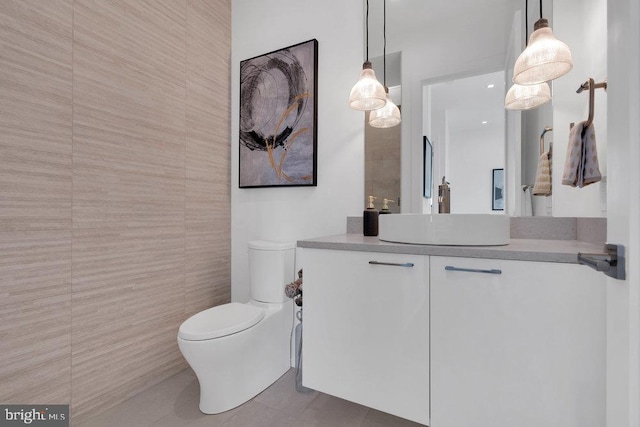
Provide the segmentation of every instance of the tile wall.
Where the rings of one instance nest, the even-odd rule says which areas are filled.
[[[0,276],[0,403],[70,403],[76,421],[106,409],[172,375],[186,367],[175,342],[178,325],[197,310],[230,301],[230,84],[231,0],[3,0],[0,4]]]

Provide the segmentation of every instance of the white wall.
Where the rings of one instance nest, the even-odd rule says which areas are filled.
[[[560,184],[565,161],[571,121],[577,123],[587,119],[589,100],[588,90],[576,95],[576,89],[591,76],[597,84],[607,78],[607,0],[573,1],[555,1],[553,7],[553,19],[552,26],[555,36],[570,46],[575,67],[566,75],[553,81],[553,139],[554,143],[553,162],[553,216],[574,216],[591,217],[606,216],[606,205],[601,204],[600,195],[601,187],[606,185],[606,181],[596,183],[580,189]],[[607,175],[607,94],[602,88],[595,91],[595,111],[594,120],[600,168],[603,177]]]
[[[638,121],[640,114],[640,87],[637,82],[640,69],[640,4],[637,0],[608,0],[607,11],[607,60],[609,88],[606,95],[607,101],[609,175],[608,184],[607,236],[609,242],[623,244],[626,249],[627,262],[626,281],[609,279],[607,286],[607,426],[624,427],[636,427],[640,425],[640,262],[640,173],[640,125]]]
[[[448,154],[447,179],[451,184],[451,213],[505,213],[502,211],[492,211],[492,169],[504,169],[505,150],[503,144],[497,144],[496,141],[504,141],[504,127],[502,123],[502,126],[494,126],[482,130],[451,132],[447,140]]]
[[[290,241],[346,232],[346,216],[361,215],[364,207],[364,114],[349,109],[347,102],[350,90],[357,80],[363,61],[363,4],[359,1],[326,0],[321,2],[309,0],[232,0],[232,94],[231,133],[232,171],[231,196],[232,218],[232,300],[241,302],[249,300],[247,242],[255,239]],[[308,40],[316,38],[319,45],[318,90],[318,187],[238,189],[238,158],[239,64],[242,60]]]

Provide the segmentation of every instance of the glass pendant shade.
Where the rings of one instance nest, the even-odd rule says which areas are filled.
[[[371,111],[369,115],[369,123],[372,127],[381,128],[390,128],[399,125],[401,121],[401,117],[399,109],[388,95],[388,90],[386,90],[387,94],[386,99],[386,103],[384,107]]]
[[[535,24],[535,30],[531,35],[528,46],[520,55],[515,64],[513,82],[520,85],[532,85],[555,79],[569,72],[573,68],[572,56],[569,47],[561,41],[556,39],[546,19],[540,19]]]
[[[524,85],[514,84],[507,93],[505,100],[505,108],[509,110],[527,110],[535,108],[545,104],[551,100],[551,96],[549,84],[546,82],[536,84],[534,85]]]
[[[363,69],[360,74],[360,78],[350,92],[349,101],[349,106],[353,109],[361,111],[369,111],[381,108],[385,105],[387,97],[383,86],[376,78],[375,73],[370,62],[363,63]]]

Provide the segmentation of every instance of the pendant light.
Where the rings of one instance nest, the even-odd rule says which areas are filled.
[[[384,106],[386,102],[386,96],[384,88],[376,78],[371,62],[369,62],[368,41],[369,32],[368,28],[369,16],[369,0],[366,0],[366,60],[363,64],[363,68],[358,81],[352,89],[349,98],[349,106],[353,109],[363,111],[368,111],[378,109]]]
[[[518,84],[527,85],[537,84],[555,79],[569,72],[573,68],[572,56],[568,46],[554,36],[547,19],[542,18],[542,0],[540,0],[540,18],[534,25],[534,31],[531,35],[528,46],[521,54],[518,58],[515,64],[513,81]]]
[[[523,85],[514,83],[507,93],[505,100],[505,108],[509,110],[527,110],[539,107],[547,103],[551,100],[551,93],[549,85],[546,81],[540,83],[531,85]],[[528,34],[528,0],[525,0],[525,35]]]
[[[383,82],[386,95],[386,104],[382,108],[371,111],[369,115],[369,123],[372,127],[381,128],[388,128],[396,126],[401,123],[401,118],[399,109],[389,96],[389,91],[386,85],[386,0],[383,0],[383,37],[384,41],[383,48]]]
[[[525,85],[513,84],[507,93],[505,100],[505,108],[509,110],[527,110],[535,108],[545,104],[551,100],[551,96],[549,84],[546,82],[545,82],[534,85]]]

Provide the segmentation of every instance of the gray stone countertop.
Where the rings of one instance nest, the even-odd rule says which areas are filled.
[[[324,237],[301,240],[297,242],[297,247],[304,248],[391,253],[442,256],[478,258],[530,261],[537,262],[578,263],[577,256],[578,252],[585,253],[604,254],[604,246],[575,240],[511,239],[509,245],[499,246],[446,246],[406,244],[381,241],[376,237],[370,237],[359,234],[343,234]]]

